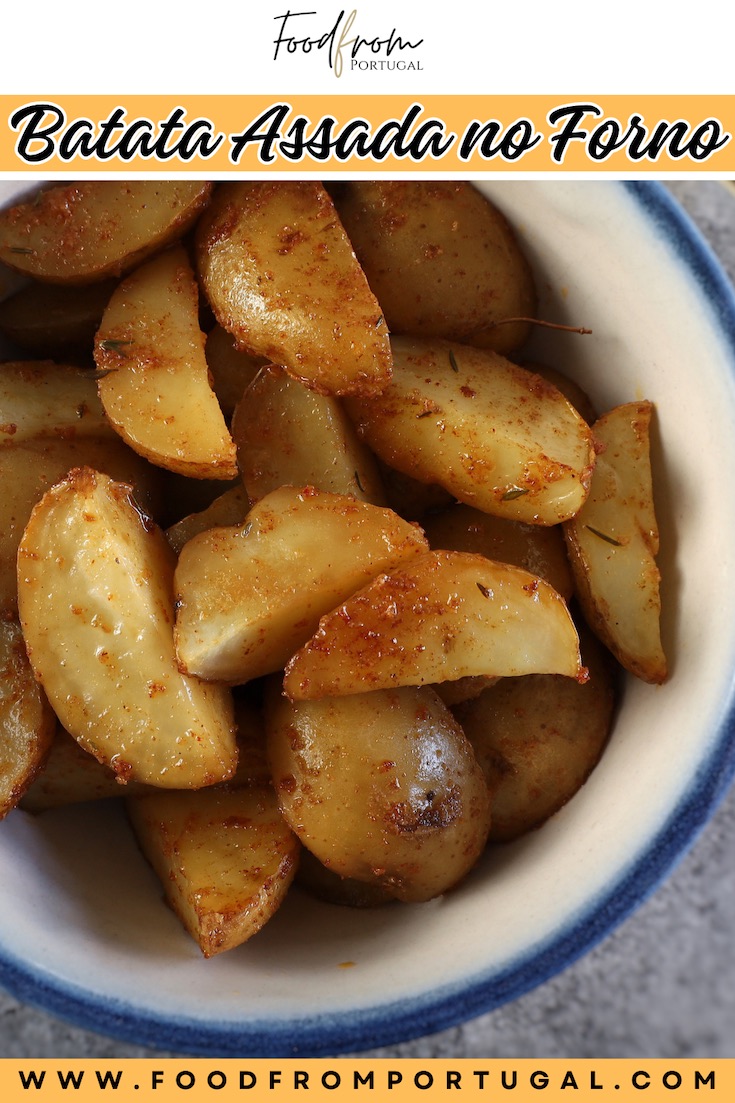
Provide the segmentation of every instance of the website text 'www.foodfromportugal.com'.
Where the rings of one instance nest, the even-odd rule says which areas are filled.
[[[670,1064],[620,1061],[561,1063],[448,1062],[402,1063],[369,1062],[363,1065],[344,1062],[323,1063],[318,1061],[278,1064],[259,1061],[249,1064],[228,1060],[215,1064],[197,1059],[186,1064],[175,1061],[131,1061],[105,1067],[84,1061],[76,1068],[56,1062],[40,1062],[33,1066],[16,1063],[13,1099],[19,1094],[55,1099],[79,1092],[88,1098],[115,1093],[117,1098],[147,1098],[154,1092],[157,1099],[184,1096],[188,1098],[242,1096],[253,1099],[266,1097],[322,1099],[326,1096],[369,1095],[371,1099],[411,1099],[433,1095],[462,1097],[530,1099],[600,1099],[608,1094],[621,1103],[632,1098],[661,1099],[676,1095],[680,1098],[731,1098],[735,1072],[728,1062]],[[7,1088],[11,1081],[1,1075]]]

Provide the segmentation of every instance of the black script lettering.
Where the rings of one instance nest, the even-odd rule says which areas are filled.
[[[592,103],[565,105],[555,109],[548,115],[548,120],[551,125],[555,125],[562,120],[566,120],[560,132],[550,136],[550,142],[553,148],[552,159],[557,163],[563,163],[569,143],[573,141],[581,141],[586,142],[588,138],[588,131],[577,129],[587,113],[600,117],[603,113],[600,107]]]
[[[47,103],[38,103],[24,106],[13,113],[10,119],[10,125],[12,129],[21,131],[15,148],[18,156],[27,163],[40,163],[53,156],[55,145],[51,138],[64,124],[66,120],[64,112],[55,104]],[[33,143],[40,143],[40,148],[31,149]]]
[[[231,135],[230,140],[233,147],[229,158],[234,165],[238,163],[245,148],[252,143],[259,143],[261,148],[258,153],[258,157],[261,162],[267,164],[271,163],[277,158],[273,148],[275,144],[281,136],[281,129],[291,109],[290,104],[280,103],[272,106],[255,119],[240,135]]]
[[[504,132],[501,123],[496,120],[489,120],[484,123],[474,120],[466,129],[461,141],[458,156],[463,161],[468,161],[475,149],[484,160],[489,160],[498,155],[505,161],[515,161],[537,145],[542,140],[542,136],[536,133],[532,122],[526,118],[517,120]]]

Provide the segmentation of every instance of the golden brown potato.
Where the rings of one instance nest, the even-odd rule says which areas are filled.
[[[105,180],[56,185],[41,191],[29,200],[0,212],[0,261],[37,279],[55,283],[88,283],[125,272],[159,249],[183,236],[209,201],[212,184],[198,181],[131,181]]]
[[[505,353],[520,346],[528,336],[528,321],[500,324],[506,319],[534,317],[536,297],[532,272],[513,231],[499,210],[468,183],[436,181],[352,181],[340,190],[335,204],[359,260],[385,314],[390,332],[427,338],[436,336],[467,344],[476,344]]]
[[[437,341],[429,342],[408,338],[393,338],[394,372],[391,384],[377,397],[350,397],[345,404],[362,437],[384,462],[424,482],[440,484],[460,500],[488,513],[533,524],[555,524],[575,514],[586,498],[595,457],[590,429],[560,392],[550,384],[492,352]]]
[[[229,183],[220,187],[197,229],[197,252],[200,277],[218,323],[235,337],[238,347],[286,368],[289,374],[321,393],[340,394],[354,393],[373,394],[381,390],[390,378],[391,358],[387,326],[326,192],[319,183],[262,181]]]
[[[589,681],[584,684],[555,675],[534,675],[502,680],[473,700],[457,706],[453,711],[470,741],[486,777],[490,791],[493,811],[490,840],[509,841],[541,825],[577,792],[599,760],[609,736],[615,702],[615,663],[589,632],[583,636],[582,657],[590,672]]]
[[[487,785],[466,739],[442,701],[427,687],[361,694],[350,698],[291,703],[280,695],[277,685],[267,700],[266,720],[269,758],[283,814],[308,849],[333,873],[381,886],[405,902],[427,900],[454,887],[470,870],[484,848],[490,821]]]
[[[439,682],[434,684],[433,688],[444,702],[450,707],[478,697],[485,689],[495,684],[500,680],[496,677],[483,675],[471,675],[459,679]]]
[[[56,723],[52,710],[35,679],[27,658],[19,623],[7,618],[0,618],[0,820],[17,804],[41,768],[51,745]]]
[[[561,371],[549,365],[535,361],[529,362],[523,361],[522,366],[548,380],[565,396],[587,424],[591,426],[597,418],[596,410],[589,396],[577,382]]]
[[[654,508],[649,449],[649,431],[653,408],[650,402],[641,401],[618,406],[599,419],[593,427],[599,454],[588,501],[578,515],[564,526],[581,607],[589,624],[627,670],[646,681],[657,685],[667,680],[668,668],[660,637],[660,575],[656,562],[660,542]]]
[[[557,673],[584,679],[576,630],[563,600],[548,584],[517,567],[490,561],[478,554],[437,551],[418,556],[374,580],[320,620],[318,632],[288,661],[283,689],[292,700],[313,699],[409,685],[425,685],[477,675],[512,676],[527,673]]]
[[[378,459],[378,469],[389,507],[406,519],[422,523],[424,519],[435,511],[446,509],[456,501],[453,494],[437,484],[422,483],[411,476],[398,471]]]
[[[94,358],[100,373],[99,394],[106,413],[120,435],[136,451],[158,465],[189,477],[226,480],[237,477],[235,448],[216,397],[211,388],[204,348],[204,336],[198,326],[198,289],[183,248],[174,248],[146,263],[121,282],[107,306],[95,342]]]
[[[0,485],[3,489],[0,499],[0,612],[17,611],[17,553],[20,540],[33,508],[51,486],[62,479],[69,471],[86,463],[117,480],[133,485],[136,500],[149,513],[157,509],[160,497],[157,469],[148,464],[113,434],[110,438],[85,438],[44,436],[27,440],[21,445],[0,447]]]
[[[516,565],[545,580],[567,601],[572,597],[574,586],[561,527],[532,525],[497,517],[465,505],[458,504],[447,510],[424,517],[423,527],[432,548],[480,553],[491,559]]]
[[[175,557],[163,534],[141,511],[130,495],[130,488],[90,469],[76,469],[47,493],[33,511],[20,544],[18,556],[19,615],[32,666],[63,726],[93,755],[110,766],[118,776],[164,787],[193,788],[213,784],[231,776],[237,763],[230,691],[197,681],[179,671],[174,650],[172,585]]]
[[[370,908],[383,906],[389,903],[396,904],[396,897],[382,884],[359,881],[354,878],[343,877],[326,867],[306,848],[302,847],[295,882],[298,887],[314,898],[336,906],[356,908]]]
[[[237,348],[233,336],[216,324],[206,337],[205,353],[210,375],[212,388],[216,395],[225,418],[230,420],[244,392],[266,362],[263,358],[251,356]]]
[[[158,876],[169,903],[206,957],[234,948],[249,939],[272,917],[286,895],[297,868],[299,844],[281,814],[271,785],[249,786],[235,785],[190,792],[159,792],[131,798],[126,805],[140,846]]]
[[[116,285],[115,279],[95,284],[80,286],[64,286],[33,282],[23,287],[0,303],[0,331],[9,341],[38,356],[56,358],[74,354],[84,354],[91,359],[94,337],[110,296]]]
[[[383,504],[384,496],[374,457],[359,439],[339,400],[332,396],[319,394],[293,379],[280,369],[273,367],[258,374],[243,395],[232,422],[232,433],[236,444],[238,465],[249,495],[254,503],[281,486],[308,485],[333,493],[350,495],[375,504]]]
[[[213,528],[240,524],[244,521],[251,506],[250,500],[244,486],[235,486],[228,490],[203,510],[184,517],[166,530],[166,536],[175,552],[179,554],[185,543],[198,534]]]
[[[123,784],[113,771],[84,750],[74,738],[61,727],[57,727],[49,752],[40,771],[20,802],[20,808],[32,814],[39,814],[50,809],[102,799],[120,798],[133,793],[147,791],[148,787],[131,781]]]
[[[98,396],[94,374],[70,365],[63,365],[50,361],[14,361],[0,364],[0,446],[17,445],[39,437],[74,438],[116,436],[106,417]]]
[[[421,531],[388,510],[349,497],[305,488],[283,487],[256,503],[241,526],[209,530],[190,540],[181,551],[175,577],[177,612],[175,635],[180,667],[199,677],[237,684],[279,669],[315,630],[320,617],[381,571],[428,550]]]

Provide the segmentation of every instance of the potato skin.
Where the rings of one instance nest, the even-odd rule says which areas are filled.
[[[281,696],[277,683],[272,684],[267,698],[266,717],[269,759],[283,814],[304,845],[333,873],[386,888],[393,896],[405,901],[425,901],[450,889],[468,873],[484,849],[490,821],[490,807],[486,783],[468,742],[447,708],[430,688],[415,688],[372,692],[345,698],[293,703]]]
[[[587,496],[595,459],[593,436],[589,427],[559,390],[538,375],[521,368],[495,352],[443,341],[395,336],[391,338],[394,366],[392,381],[378,396],[350,396],[345,405],[361,437],[384,463],[427,484],[438,483],[459,500],[494,515],[535,524],[553,525],[575,515]]]
[[[385,320],[325,190],[316,182],[245,181],[221,185],[196,231],[197,265],[201,282],[218,323],[234,337],[237,347],[285,368],[292,376],[322,394],[378,393],[390,379],[392,363]]]
[[[55,717],[29,665],[19,624],[11,618],[0,618],[0,820],[15,807],[40,770],[50,748],[55,728]]]
[[[362,266],[384,312],[390,332],[425,337],[436,336],[506,352],[519,347],[528,336],[528,322],[494,325],[505,318],[534,316],[536,297],[532,273],[515,235],[502,214],[472,186],[463,182],[360,181],[347,184],[336,193],[336,207]]]
[[[63,284],[83,284],[122,274],[159,249],[183,236],[209,201],[212,183],[193,181],[114,181],[104,180],[57,185],[41,191],[29,201],[20,203],[0,213],[0,260],[10,267],[44,281]]]
[[[531,675],[510,679],[503,679],[474,699],[455,706],[453,710],[474,749],[485,774],[493,801],[493,820],[489,841],[510,841],[541,825],[576,793],[597,764],[610,735],[616,696],[616,666],[593,634],[582,629],[582,656],[590,675],[585,685],[557,675]]]
[[[545,580],[566,600],[572,599],[574,588],[561,527],[532,525],[497,517],[462,504],[456,504],[450,508],[426,517],[423,523],[423,528],[432,548],[480,553],[490,559],[516,565]]]

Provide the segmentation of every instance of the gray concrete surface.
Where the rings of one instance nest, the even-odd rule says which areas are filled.
[[[733,789],[680,865],[648,902],[591,953],[546,984],[505,1007],[456,1028],[414,1042],[374,1051],[380,1057],[617,1057],[735,1057],[735,793]],[[120,1043],[71,1027],[0,993],[0,1057],[24,1058],[87,1057],[150,1057],[152,1050]],[[717,183],[679,181],[670,188],[691,213],[735,279],[735,197]]]

